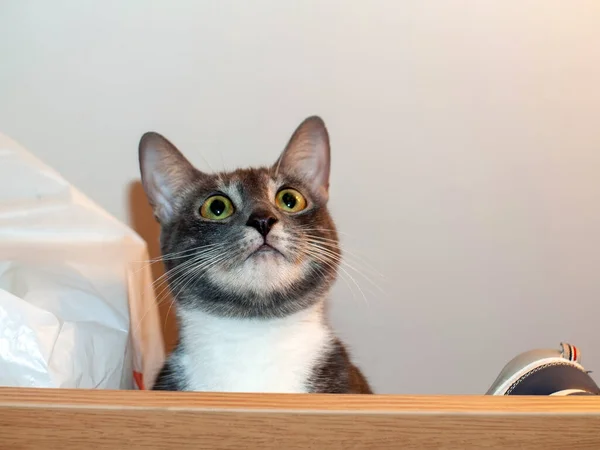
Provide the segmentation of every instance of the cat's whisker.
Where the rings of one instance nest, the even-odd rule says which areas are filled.
[[[363,257],[357,254],[346,249],[345,246],[340,246],[338,242],[331,239],[327,239],[316,236],[306,235],[307,239],[316,243],[318,243],[334,250],[341,248],[342,255],[347,255],[354,258],[358,261],[365,266],[365,269],[370,270],[373,274],[383,278],[385,276],[375,268]]]
[[[224,158],[223,153],[224,152],[220,151],[220,156],[222,168],[225,173],[227,170]]]
[[[167,272],[153,283],[156,294],[156,300],[159,305],[164,293],[164,296],[168,295],[169,286],[175,284],[180,277],[187,271],[187,269],[202,260],[202,257],[197,257],[173,268]]]
[[[315,269],[324,281],[325,280],[327,279],[327,273],[321,267],[317,265],[318,266],[313,267],[314,271]]]
[[[376,275],[383,277],[383,274],[382,274],[369,264],[369,262],[364,260],[361,256],[349,251],[339,244],[337,241],[329,239],[323,239],[318,236],[306,235],[305,238],[306,241],[320,246],[336,255],[341,259],[346,256],[349,256],[353,258],[359,263],[363,265],[365,269],[372,271]]]
[[[167,277],[160,283],[161,287],[164,283],[164,286],[161,291],[157,296],[158,302],[164,293],[164,297],[168,296],[169,292],[173,292],[182,278],[185,278],[187,272],[197,266],[209,259],[214,258],[222,254],[219,249],[215,249],[200,255],[178,266],[173,270],[169,272]],[[177,273],[178,274],[174,279],[173,276]]]
[[[221,244],[209,244],[207,245],[201,246],[186,250],[178,252],[174,252],[163,255],[156,258],[145,260],[133,261],[133,263],[146,263],[134,271],[134,273],[137,273],[145,268],[154,264],[158,262],[177,259],[181,259],[187,257],[188,255],[201,250],[215,247]]]
[[[334,244],[343,248],[344,253],[353,254],[359,259],[364,260],[365,264],[371,265],[371,263],[367,261],[365,257],[353,252],[350,252],[347,248],[349,244],[346,242],[340,242],[339,240],[326,237],[322,236],[318,236],[307,232],[312,230],[309,228],[301,228],[307,237],[320,240]],[[318,231],[324,231],[324,229],[312,229]],[[384,274],[379,274],[382,276]],[[337,232],[341,234],[341,232]],[[376,270],[373,268],[375,272]]]
[[[328,256],[318,251],[310,250],[306,252],[308,255],[335,270],[335,261],[331,260]],[[351,280],[356,287],[360,293],[366,305],[370,306],[367,298],[364,292],[356,280],[342,267],[338,266],[341,271]]]
[[[215,171],[211,165],[205,157],[201,154],[199,154],[200,158],[203,160],[210,170],[210,171],[214,173]]]
[[[176,298],[181,294],[190,283],[192,281],[202,272],[204,272],[209,268],[216,264],[225,260],[231,256],[227,254],[220,253],[215,255],[211,258],[203,261],[189,268],[186,272],[182,277],[182,281],[176,285],[172,286],[171,289],[173,297]],[[174,289],[178,289],[177,293]]]
[[[191,263],[192,264],[199,259],[201,259],[221,251],[222,247],[223,246],[219,245],[204,252],[200,252],[189,260],[177,266],[171,270],[177,269],[179,267],[184,266]],[[169,275],[170,271],[167,271],[161,276],[156,279],[153,284],[154,285],[164,278]]]
[[[169,282],[169,279],[173,280],[174,275],[186,270],[185,269],[197,263],[207,257],[215,251],[197,255],[182,263],[175,266],[167,271],[162,275],[155,280],[153,284],[153,288],[157,289],[165,283]]]
[[[202,250],[207,250],[215,248],[222,247],[222,244],[218,243],[216,244],[208,244],[196,247],[194,247],[184,251],[165,254],[161,259],[164,260],[179,259],[188,255],[191,253],[199,252]]]
[[[339,254],[333,251],[323,247],[321,245],[311,242],[310,245],[321,253],[326,255],[332,260],[340,265],[340,269],[344,270],[343,266],[347,267],[352,270],[356,273],[364,278],[371,284],[376,288],[383,294],[385,295],[385,291],[378,285],[369,277],[362,271],[358,269],[354,266],[343,260]]]
[[[171,296],[170,301],[170,303],[164,318],[163,327],[163,333],[166,329],[167,325],[170,315],[171,310],[175,302],[175,301]]]
[[[332,263],[321,260],[320,262],[327,265],[331,269],[336,271],[339,278],[343,281],[351,295],[353,301],[357,301],[357,296],[356,289],[355,285],[350,282],[347,275],[344,271],[338,271],[336,266]],[[359,293],[360,295],[360,290]]]
[[[337,230],[338,229],[331,228],[327,228],[317,227],[317,228],[310,226],[297,226],[296,228],[302,231],[306,231],[327,232],[332,232],[341,235],[349,237],[352,237],[349,233]]]
[[[205,245],[199,246],[176,252],[170,252],[157,257],[146,260],[141,260],[133,261],[134,263],[153,262],[170,259],[171,256],[182,255],[195,252],[203,249],[218,246],[221,244],[207,244]]]
[[[339,252],[339,247],[330,243],[326,243],[311,239],[303,239],[295,238],[290,240],[298,245],[297,247],[299,251],[303,250],[303,244],[308,244],[312,249],[317,250],[320,254],[325,255],[331,260],[339,265],[340,270],[345,270],[344,267],[348,268],[365,279],[382,294],[387,295],[384,289],[372,280],[365,272],[368,268],[361,270],[354,265],[346,262]],[[362,263],[358,261],[354,262],[357,266]]]
[[[142,316],[139,320],[135,328],[136,333],[149,311],[156,306],[156,307],[160,307],[163,303],[169,299],[169,294],[170,292],[167,284],[167,286],[161,290],[159,294],[155,295],[155,301],[151,304],[148,307]],[[168,311],[165,317],[165,327],[166,325],[166,321],[170,312],[170,310],[175,299],[171,298],[171,304]],[[184,270],[179,270],[180,274],[176,278],[172,279],[176,282],[180,279],[182,275],[181,272],[184,272]],[[176,269],[187,269],[184,267],[178,266]],[[166,277],[160,284],[166,283]]]
[[[368,281],[382,293],[385,294],[385,291],[376,283],[364,272],[369,270],[374,271],[374,269],[368,267],[360,267],[364,270],[359,270],[358,265],[367,265],[359,260],[353,262],[353,264],[348,263],[344,258],[333,249],[328,248],[323,246],[325,244],[315,241],[309,239],[308,242],[312,245],[314,245],[325,252],[327,252],[340,263],[344,265],[363,277]],[[374,275],[380,275],[377,271]]]
[[[188,286],[196,281],[201,278],[202,272],[204,272],[214,265],[224,261],[230,256],[228,255],[217,255],[212,259],[189,269],[186,275],[179,284],[171,289],[172,296],[176,299],[186,290]],[[174,290],[178,289],[176,293]]]
[[[174,285],[170,286],[170,290],[172,298],[172,301],[165,317],[165,328],[166,326],[166,321],[170,313],[170,311],[174,303],[179,296],[189,285],[197,280],[199,273],[205,271],[209,268],[235,255],[227,254],[218,254],[211,259],[204,261],[188,269],[184,274],[179,277],[177,282]],[[178,289],[177,293],[174,289]]]
[[[351,255],[364,262],[364,264],[369,265],[372,271],[379,276],[383,277],[384,275],[375,268],[370,261],[367,260],[364,255],[359,255],[356,251],[352,251],[348,250],[351,241],[341,240],[323,236],[319,236],[310,233],[311,231],[324,232],[332,231],[345,236],[350,237],[352,236],[350,234],[339,231],[333,229],[321,228],[314,228],[298,227],[306,236],[312,238],[321,240],[325,242],[329,242],[338,246],[342,248],[344,253]]]
[[[386,293],[384,289],[376,283],[367,275],[362,271],[350,264],[344,260],[337,254],[317,244],[311,243],[310,245],[317,247],[322,252],[327,254],[334,260],[340,264],[340,270],[344,266],[352,270],[357,274],[361,276],[373,286],[383,294],[386,295]]]
[[[228,253],[224,253],[220,251],[211,254],[209,259],[207,258],[200,262],[198,262],[191,267],[188,267],[186,271],[189,274],[193,275],[197,275],[201,272],[204,272],[214,265],[236,256],[240,252]],[[189,283],[180,288],[177,294],[173,294],[176,298],[187,286]],[[175,288],[179,287],[183,283],[180,283],[176,286],[172,286],[171,290],[174,291]],[[184,277],[185,275],[181,276]]]
[[[190,266],[197,263],[201,258],[209,256],[218,251],[221,245],[210,245],[218,248],[200,254],[166,272],[155,280],[143,291],[142,295],[144,296],[148,294],[148,290],[152,289],[156,290],[162,287],[162,285],[168,282],[168,277],[172,277],[176,274],[185,271]],[[168,297],[168,289],[165,296],[162,295],[168,287],[168,284],[167,287],[162,289],[158,294],[155,294],[155,300],[146,310],[142,316],[138,321],[138,323],[135,328],[136,332],[139,327],[150,310],[154,307],[159,307]],[[176,276],[175,280],[179,278]],[[197,248],[193,249],[197,251]]]
[[[144,320],[147,315],[154,307],[159,308],[162,302],[157,302],[155,301],[147,307],[142,316],[140,319],[139,318],[135,327],[133,327],[133,334],[136,334],[141,326]]]

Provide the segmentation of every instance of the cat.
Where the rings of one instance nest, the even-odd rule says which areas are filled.
[[[273,167],[242,169],[227,173],[207,174],[196,169],[170,141],[155,132],[144,133],[139,145],[139,158],[143,186],[161,228],[161,247],[168,280],[175,302],[180,332],[178,344],[166,361],[153,386],[153,390],[283,393],[372,393],[369,383],[351,359],[343,343],[335,336],[326,319],[326,301],[336,276],[341,253],[335,225],[327,209],[329,191],[330,149],[328,132],[321,117],[314,116],[302,121]]]

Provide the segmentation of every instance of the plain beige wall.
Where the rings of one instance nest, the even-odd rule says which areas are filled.
[[[366,272],[387,295],[347,268],[365,293],[366,301],[349,280],[339,282],[334,294],[332,318],[378,391],[414,393],[482,393],[508,359],[533,347],[556,347],[564,339],[581,346],[588,369],[600,370],[600,281],[600,2],[595,0],[395,1],[272,0],[234,1],[0,1],[0,130],[22,143],[117,217],[134,223],[146,236],[156,232],[150,217],[130,217],[130,197],[143,215],[145,205],[130,184],[138,178],[137,141],[145,130],[164,132],[202,169],[272,163],[296,125],[308,114],[322,114],[329,126],[333,145],[332,209],[348,250],[371,262],[384,276]]]

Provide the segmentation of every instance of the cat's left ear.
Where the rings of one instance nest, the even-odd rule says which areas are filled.
[[[139,159],[143,186],[154,212],[155,217],[163,225],[173,220],[176,215],[182,195],[195,178],[200,174],[171,142],[158,133],[148,132],[143,135],[139,144]]]
[[[313,116],[304,120],[295,131],[285,149],[274,166],[275,173],[286,173],[299,178],[308,184],[312,189],[314,194],[319,196],[321,201],[326,202],[328,198],[330,167],[330,149],[329,136],[324,121],[319,117]]]

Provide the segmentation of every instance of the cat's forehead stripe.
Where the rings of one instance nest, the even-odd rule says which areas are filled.
[[[270,177],[268,177],[267,182],[267,193],[270,198],[276,197],[275,196],[279,187],[279,183],[277,181]]]
[[[270,176],[268,170],[253,169],[249,170],[242,170],[228,174],[220,175],[217,181],[217,188],[231,198],[233,202],[239,204],[244,201],[244,196],[249,196],[255,198],[265,196],[270,197],[274,196],[277,188],[275,182]]]
[[[234,204],[241,204],[243,195],[242,194],[242,186],[240,180],[233,178],[226,180],[220,177],[218,185],[219,190],[227,194]]]

